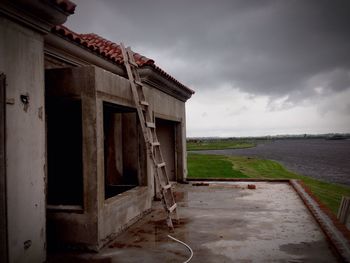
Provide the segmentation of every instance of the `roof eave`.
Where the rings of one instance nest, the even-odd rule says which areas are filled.
[[[0,2],[0,12],[10,18],[18,22],[34,29],[40,32],[45,34],[49,32],[53,26],[64,23],[69,15],[74,11],[75,4],[74,4],[67,0],[66,2],[71,5],[69,10],[64,8],[60,5],[48,0],[47,1],[35,0],[30,1],[22,0],[5,0]]]
[[[139,69],[140,76],[142,81],[143,82],[160,90],[184,102],[186,102],[194,93],[194,91],[186,87],[180,83],[175,83],[174,81],[170,80],[158,72],[153,66],[149,65],[145,65],[140,68]]]

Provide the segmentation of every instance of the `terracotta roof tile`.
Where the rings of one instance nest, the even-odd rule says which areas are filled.
[[[70,14],[74,14],[75,8],[76,8],[76,4],[68,0],[48,0],[52,3],[56,5],[62,9],[64,11]]]
[[[120,45],[108,40],[103,38],[96,34],[91,33],[87,34],[80,34],[76,33],[64,26],[60,25],[61,26],[55,26],[52,30],[52,32],[72,41],[79,45],[80,45],[99,55],[105,59],[118,64],[123,65],[123,57],[121,51]],[[157,66],[155,64],[154,60],[151,59],[134,52],[134,58],[136,62],[140,67],[145,66],[150,66],[156,70],[160,74],[164,77],[171,81],[175,83],[184,89],[187,90],[193,94],[195,92],[181,83]],[[61,1],[57,0],[55,1]]]
[[[101,37],[99,35],[91,33],[87,34],[80,34],[76,33],[64,26],[60,25],[53,28],[53,32],[65,37],[74,42],[78,44],[86,47],[92,51],[95,52],[103,57],[108,60],[110,60],[118,64],[123,64],[123,58],[120,47],[119,45]],[[134,53],[134,58],[136,62],[139,66],[150,65],[154,65],[154,60],[148,58],[141,55],[137,53]]]

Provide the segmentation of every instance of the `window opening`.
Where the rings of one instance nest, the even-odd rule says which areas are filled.
[[[109,198],[131,189],[139,185],[138,174],[139,176],[139,151],[138,128],[138,121],[136,111],[135,109],[105,102],[103,106],[104,128],[104,151],[105,173],[105,199]]]

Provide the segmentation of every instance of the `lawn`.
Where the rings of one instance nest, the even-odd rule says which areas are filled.
[[[194,154],[190,153],[188,156],[188,176],[191,178],[246,178],[248,177],[237,169],[233,169],[231,160],[227,156],[219,155],[210,155]]]
[[[207,140],[191,140],[187,141],[187,149],[188,151],[195,150],[206,150],[227,149],[231,149],[246,148],[255,147],[256,145],[254,142],[238,140],[230,139],[214,139],[210,140],[206,139]]]
[[[303,181],[306,186],[308,186],[315,196],[334,213],[336,214],[342,197],[343,195],[350,196],[350,187],[337,184],[329,183],[293,173],[287,170],[280,164],[274,161],[248,157],[213,155],[206,155],[190,153],[188,155],[188,178],[256,178],[279,179],[298,179]]]

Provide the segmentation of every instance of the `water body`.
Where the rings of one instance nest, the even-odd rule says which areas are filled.
[[[257,157],[276,161],[284,165],[287,169],[296,173],[331,182],[343,184],[350,186],[350,140],[344,140],[306,139],[294,140],[278,140],[263,144],[258,144],[257,147],[245,149],[205,150],[207,151],[194,151],[197,153],[210,154],[231,155]]]

